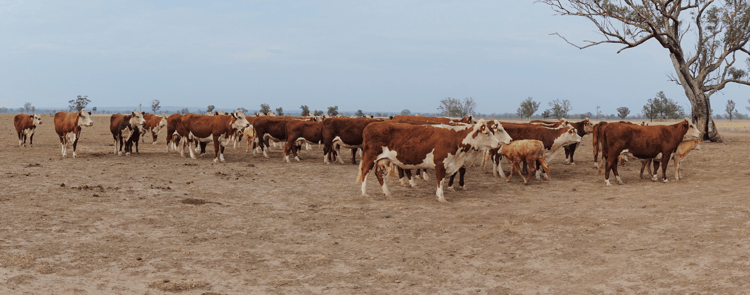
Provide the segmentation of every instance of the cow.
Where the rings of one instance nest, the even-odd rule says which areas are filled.
[[[285,117],[271,116],[264,116],[255,118],[253,126],[257,135],[257,139],[260,143],[259,146],[263,152],[263,154],[266,158],[270,158],[267,152],[270,140],[279,141],[286,141],[287,138],[286,133],[286,125],[291,119]]]
[[[682,178],[680,164],[692,150],[700,150],[700,139],[695,139],[693,140],[685,140],[680,143],[672,157],[674,161],[675,171],[675,180],[680,180]],[[661,153],[654,158],[650,159],[641,159],[640,178],[643,178],[644,169],[648,168],[649,176],[650,174],[653,182],[658,180],[656,173],[663,157]],[[617,161],[621,161],[628,158],[626,156],[635,157],[633,154],[626,150],[624,150]],[[653,173],[651,167],[652,163],[654,167]],[[648,125],[640,125],[644,127]]]
[[[73,158],[77,158],[76,149],[78,140],[80,137],[82,127],[90,127],[94,125],[90,115],[91,114],[84,109],[77,112],[68,112],[62,111],[55,114],[54,119],[55,130],[59,137],[61,145],[62,157],[66,157],[67,153],[66,147],[68,143],[72,143],[73,151]]]
[[[299,145],[303,143],[318,143],[322,141],[322,123],[314,121],[305,121],[291,120],[286,123],[286,143],[284,146],[284,154],[285,162],[289,163],[289,154],[292,152],[296,161],[300,161],[299,152]]]
[[[167,147],[166,151],[169,152],[170,145],[174,149],[178,149],[178,145],[183,137],[187,138],[187,133],[183,128],[181,122],[183,115],[175,113],[167,117],[167,126],[166,143]],[[181,148],[180,151],[181,155],[184,156],[183,150]]]
[[[193,152],[193,139],[203,139],[212,138],[214,145],[214,162],[225,161],[223,153],[226,146],[238,130],[243,130],[250,125],[241,111],[236,111],[230,115],[208,116],[202,115],[188,114],[182,117],[181,123],[183,127],[188,134],[189,149],[191,158],[196,158]]]
[[[17,132],[18,137],[19,141],[19,146],[26,147],[26,138],[29,137],[29,146],[33,148],[33,137],[35,130],[37,126],[42,124],[42,119],[40,114],[34,113],[35,114],[27,115],[19,114],[14,117],[14,125]]]
[[[398,123],[419,124],[443,124],[462,123],[469,124],[476,123],[472,115],[462,118],[435,117],[426,117],[406,115],[395,115],[391,120]]]
[[[610,123],[604,126],[601,132],[602,152],[603,159],[606,160],[605,171],[605,185],[610,186],[611,184],[609,179],[610,171],[613,172],[619,184],[624,184],[621,179],[617,167],[618,157],[625,148],[637,158],[654,158],[660,153],[663,155],[662,160],[662,178],[664,183],[668,182],[666,175],[666,170],[670,155],[675,151],[680,143],[684,140],[691,140],[700,138],[701,133],[691,121],[687,119],[672,125],[640,126],[634,124],[622,123]]]
[[[531,124],[539,125],[547,127],[556,128],[562,125],[571,124],[565,118],[561,118],[559,121],[555,121],[537,120],[531,120],[530,123]]]
[[[134,128],[127,139],[125,143],[125,150],[127,154],[133,153],[132,152],[132,148],[135,143],[136,149],[136,154],[138,151],[138,142],[140,137],[143,132],[143,127],[141,126],[137,126],[139,127]]]
[[[152,144],[156,144],[158,134],[162,128],[166,127],[167,123],[167,116],[159,116],[152,114],[143,114],[144,121],[143,128],[144,136],[141,137],[143,142],[145,143],[145,132],[147,131],[151,133],[152,137]]]
[[[243,136],[246,137],[247,147],[247,151],[249,154],[251,146],[252,147],[254,151],[255,147],[257,135],[254,128],[252,124],[251,124],[246,128],[245,128],[243,132]],[[247,118],[250,119],[252,118]]]
[[[545,159],[545,151],[544,144],[538,140],[516,140],[501,147],[501,153],[512,164],[510,172],[506,181],[509,182],[516,170],[526,185],[527,185],[535,171],[536,164],[539,163],[540,167],[544,170],[548,180],[551,182],[549,167]],[[528,176],[524,177],[520,168],[520,163],[523,162],[528,166]]]
[[[110,128],[114,141],[114,152],[121,156],[124,142],[130,139],[130,136],[133,131],[138,128],[142,128],[145,121],[141,112],[137,110],[128,115],[116,114],[111,115],[110,122]],[[130,153],[126,151],[126,155],[130,155]],[[136,144],[136,151],[137,149],[137,142]]]
[[[561,147],[575,143],[580,142],[581,138],[574,127],[566,125],[561,125],[555,128],[546,127],[535,124],[519,124],[502,122],[503,127],[514,140],[531,139],[540,140],[544,145],[546,151],[545,158],[547,162],[551,161],[557,150]],[[504,178],[506,178],[501,166],[501,155],[498,149],[494,149],[489,152],[494,156],[493,167],[493,175],[499,175]],[[539,178],[541,171],[537,168],[537,177]]]
[[[582,138],[587,134],[593,133],[593,125],[589,119],[587,118],[583,120],[578,122],[567,122],[567,124],[577,129],[577,134]],[[573,157],[579,143],[574,143],[563,147],[564,149],[566,160],[566,164],[575,165]]]
[[[445,176],[454,174],[463,166],[468,154],[472,149],[477,150],[497,148],[503,143],[510,142],[511,138],[507,136],[501,141],[494,134],[500,131],[491,127],[481,118],[476,124],[454,129],[396,123],[386,121],[367,124],[363,132],[363,153],[359,169],[357,180],[362,182],[361,189],[362,195],[366,196],[366,182],[369,171],[375,167],[376,176],[386,197],[390,197],[390,193],[383,178],[383,173],[392,162],[403,169],[413,169],[424,168],[435,169],[437,185],[436,195],[439,202],[447,202],[444,197],[442,183]]]
[[[358,148],[362,145],[363,139],[362,135],[366,126],[371,123],[384,121],[380,119],[353,118],[328,118],[323,121],[323,143],[324,163],[327,164],[337,156],[341,156],[334,148],[334,141],[336,141],[338,146],[346,147],[352,149],[352,164],[356,164],[356,153]],[[343,159],[339,157],[339,162],[343,164]]]

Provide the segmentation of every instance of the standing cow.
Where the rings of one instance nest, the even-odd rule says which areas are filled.
[[[250,125],[241,111],[236,111],[230,115],[208,116],[202,115],[188,114],[182,117],[181,123],[184,129],[188,134],[189,150],[192,159],[196,158],[193,152],[193,139],[203,139],[212,138],[215,153],[214,162],[225,161],[223,154],[225,148],[239,129],[241,131]]]
[[[383,173],[392,163],[404,169],[419,169],[424,168],[435,169],[437,185],[436,195],[439,202],[445,202],[442,183],[445,176],[455,174],[464,164],[470,150],[482,150],[492,148],[497,148],[502,144],[510,142],[511,138],[507,135],[501,142],[495,135],[498,130],[487,126],[484,120],[479,120],[479,122],[456,130],[445,128],[387,122],[377,122],[369,124],[363,130],[363,153],[357,180],[362,182],[362,194],[366,195],[366,180],[369,172],[375,165],[375,173],[385,195],[389,197],[390,193],[383,178]]]
[[[29,141],[29,146],[32,147],[33,145],[33,137],[35,130],[38,125],[42,124],[42,120],[40,115],[36,113],[31,115],[27,115],[19,114],[14,117],[14,125],[18,135],[19,142],[19,146],[25,147],[26,139],[28,135]]]
[[[115,144],[114,143],[115,148],[114,152],[121,156],[125,141],[128,141],[135,129],[142,128],[145,121],[144,117],[140,111],[137,110],[128,115],[116,114],[111,115],[110,124],[110,128]],[[126,150],[126,155],[130,155],[130,151]],[[136,144],[136,152],[137,150],[137,141]]]
[[[82,127],[89,127],[93,126],[93,122],[90,116],[90,112],[87,112],[84,108],[77,112],[68,112],[62,111],[55,114],[54,119],[55,130],[60,139],[62,153],[63,159],[67,154],[66,148],[67,144],[72,143],[73,151],[73,158],[77,157],[76,152],[77,144],[81,131]]]
[[[145,132],[148,131],[152,134],[152,144],[156,144],[158,134],[162,128],[166,127],[167,123],[167,116],[159,116],[152,114],[144,114],[143,117],[145,121],[143,125],[143,129],[142,140],[145,144]]]

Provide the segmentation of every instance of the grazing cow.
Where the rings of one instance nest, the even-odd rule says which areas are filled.
[[[114,152],[121,156],[124,142],[130,139],[130,136],[133,131],[138,128],[142,128],[145,121],[141,112],[137,110],[128,115],[116,114],[111,115],[110,122],[110,129],[115,143],[114,146]],[[126,151],[126,155],[130,155],[130,153]],[[136,144],[136,151],[137,149],[137,142]]]
[[[624,184],[621,179],[617,168],[618,156],[627,148],[636,158],[655,158],[660,152],[663,156],[662,178],[664,182],[668,182],[666,175],[666,170],[670,155],[675,151],[680,143],[684,140],[691,140],[699,138],[701,133],[691,121],[687,119],[673,125],[639,126],[634,124],[622,123],[610,123],[604,126],[602,131],[602,155],[604,160],[606,160],[605,173],[605,184],[610,187],[609,175],[612,170],[619,184]]]
[[[14,117],[14,125],[18,135],[19,142],[19,146],[25,147],[26,138],[29,137],[29,146],[33,148],[33,137],[35,130],[38,125],[42,124],[42,120],[40,115],[36,113],[31,115],[27,115],[19,114]]]
[[[287,140],[286,131],[286,125],[291,119],[285,117],[271,116],[256,117],[253,126],[257,135],[257,139],[260,143],[259,146],[263,152],[263,154],[267,159],[269,156],[267,150],[270,145],[269,143],[271,140],[279,142]]]
[[[366,181],[369,171],[375,166],[375,173],[385,195],[389,197],[390,193],[383,178],[383,173],[392,162],[403,169],[413,169],[424,168],[435,169],[436,173],[437,189],[436,194],[438,201],[445,202],[443,191],[442,182],[446,175],[451,175],[455,173],[464,165],[467,155],[472,149],[479,150],[499,147],[503,142],[508,143],[512,139],[508,136],[501,142],[494,134],[499,131],[489,127],[483,119],[476,124],[454,129],[404,124],[388,122],[377,122],[367,125],[363,132],[363,153],[357,180],[362,182],[362,194],[366,195]]]
[[[286,135],[287,139],[284,149],[285,162],[289,163],[289,155],[290,151],[294,154],[295,160],[300,161],[299,152],[299,145],[302,143],[314,144],[322,141],[322,123],[314,121],[305,121],[291,120],[286,123]]]
[[[363,140],[363,132],[366,126],[371,123],[384,121],[381,119],[355,118],[328,118],[323,121],[323,141],[324,163],[329,165],[329,161],[341,156],[334,147],[334,140],[338,143],[337,145],[352,149],[352,163],[356,165],[356,155],[357,149],[361,147]],[[343,164],[343,159],[339,157],[339,162]]]
[[[574,127],[566,125],[561,125],[556,128],[551,128],[534,124],[520,124],[508,123],[502,122],[503,127],[514,140],[531,139],[539,140],[543,143],[546,150],[545,158],[548,162],[552,160],[557,150],[561,147],[575,143],[580,142],[581,138]],[[497,172],[503,179],[505,176],[501,166],[501,155],[498,149],[494,149],[489,152],[494,156],[493,167],[493,174],[497,176]],[[537,178],[541,173],[537,166]]]
[[[593,132],[593,125],[588,118],[578,122],[568,122],[568,126],[569,125],[576,128],[577,133],[582,139],[585,135]],[[573,157],[579,143],[574,143],[563,147],[564,148],[566,160],[566,164],[575,165]]]
[[[55,114],[54,119],[55,130],[60,139],[62,153],[63,159],[67,154],[66,145],[72,142],[73,152],[73,158],[77,157],[76,152],[77,142],[80,137],[82,127],[89,127],[93,126],[93,122],[90,116],[90,112],[85,111],[85,109],[82,109],[78,112],[68,112],[62,111]]]
[[[153,114],[144,114],[143,117],[145,121],[143,125],[143,131],[144,135],[146,131],[150,132],[152,136],[152,144],[156,144],[158,134],[162,128],[167,126],[167,116],[157,116]],[[142,140],[145,144],[145,138],[146,136],[142,136]]]
[[[226,146],[238,130],[243,130],[250,125],[241,111],[237,111],[228,115],[210,116],[190,114],[183,116],[181,123],[183,127],[188,134],[189,149],[191,158],[196,158],[193,152],[193,139],[205,139],[210,138],[213,140],[215,153],[214,162],[225,161],[223,153]]]
[[[528,184],[533,174],[535,174],[535,169],[537,162],[543,170],[544,169],[547,179],[551,182],[549,167],[545,159],[545,153],[544,144],[538,140],[516,140],[501,147],[501,154],[512,163],[511,170],[506,181],[509,182],[515,171],[522,177],[524,184]],[[520,167],[520,162],[524,162],[525,166],[528,166],[528,175],[526,178],[522,173]]]

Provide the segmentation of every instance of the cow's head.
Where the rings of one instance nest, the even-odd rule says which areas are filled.
[[[477,150],[481,150],[498,148],[502,144],[495,135],[493,128],[489,127],[487,123],[484,119],[480,119],[477,123],[473,125],[472,130],[462,141],[462,144],[468,145],[472,148]]]
[[[131,113],[131,117],[129,121],[131,128],[135,128],[139,126],[142,126],[145,122],[143,115],[140,111],[137,110]]]
[[[589,134],[593,132],[593,125],[590,120],[591,119],[587,118],[583,120],[583,124],[584,132],[587,134]]]
[[[89,127],[93,126],[93,121],[90,116],[92,114],[84,109],[81,109],[78,113],[78,126],[85,127]]]
[[[577,134],[577,130],[573,127],[571,126],[567,126],[563,128],[564,132],[558,136],[555,140],[554,144],[556,145],[559,144],[563,146],[565,146],[576,143],[580,143],[581,142],[581,138],[582,137]]]
[[[250,125],[249,121],[247,120],[245,115],[242,111],[238,110],[230,114],[234,117],[234,121],[231,126],[234,129],[242,131]]]
[[[219,110],[215,111],[214,114],[218,116],[219,115],[229,115],[226,112]]]
[[[37,114],[39,113],[34,113],[33,115],[29,115],[32,119],[32,124],[35,126],[42,124],[42,120],[41,115]]]
[[[686,140],[693,140],[700,139],[702,133],[700,131],[695,124],[694,124],[687,118],[686,117],[684,121],[679,124],[681,124],[685,125],[687,127],[687,131],[683,137],[683,141]]]
[[[161,119],[159,125],[158,123],[158,128],[160,129],[166,127],[167,123],[167,117],[165,116],[160,118],[163,118]]]
[[[506,132],[502,125],[498,120],[494,120],[487,123],[489,128],[493,131],[495,136],[501,144],[509,144],[512,140],[511,136]]]

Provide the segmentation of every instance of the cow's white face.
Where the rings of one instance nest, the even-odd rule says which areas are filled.
[[[166,127],[167,123],[167,118],[168,117],[164,116],[158,125],[159,130],[160,129]]]
[[[84,109],[82,109],[82,110],[78,112],[79,119],[78,121],[78,125],[82,127],[89,127],[93,126],[93,121],[90,116],[90,113],[88,112]]]
[[[495,135],[494,132],[482,118],[473,126],[473,130],[469,133],[467,137],[463,139],[462,143],[470,146],[474,149],[478,150],[491,149],[497,148],[502,144]]]
[[[512,140],[511,136],[509,135],[498,120],[494,120],[493,122],[489,122],[488,124],[494,133],[495,136],[501,144],[509,144]]]
[[[32,119],[32,124],[35,126],[42,124],[42,120],[41,116],[37,113],[33,113],[35,114],[31,115]]]
[[[555,144],[560,143],[564,146],[565,146],[576,143],[580,143],[582,137],[578,135],[576,130],[573,126],[568,126],[564,128],[567,130],[555,140]]]
[[[129,122],[131,127],[136,128],[134,127],[141,126],[145,123],[145,119],[143,118],[143,114],[139,111],[137,110],[131,113],[132,116]]]
[[[584,121],[584,132],[587,134],[589,134],[593,132],[593,125],[588,117]]]
[[[693,124],[687,117],[683,123],[688,125],[688,130],[685,135],[684,134],[683,140],[691,140],[700,139],[701,135],[701,133],[695,124]]]
[[[246,118],[245,114],[241,111],[237,111],[231,114],[235,119],[235,120],[232,124],[232,128],[235,129],[242,131],[250,125],[249,121]]]

